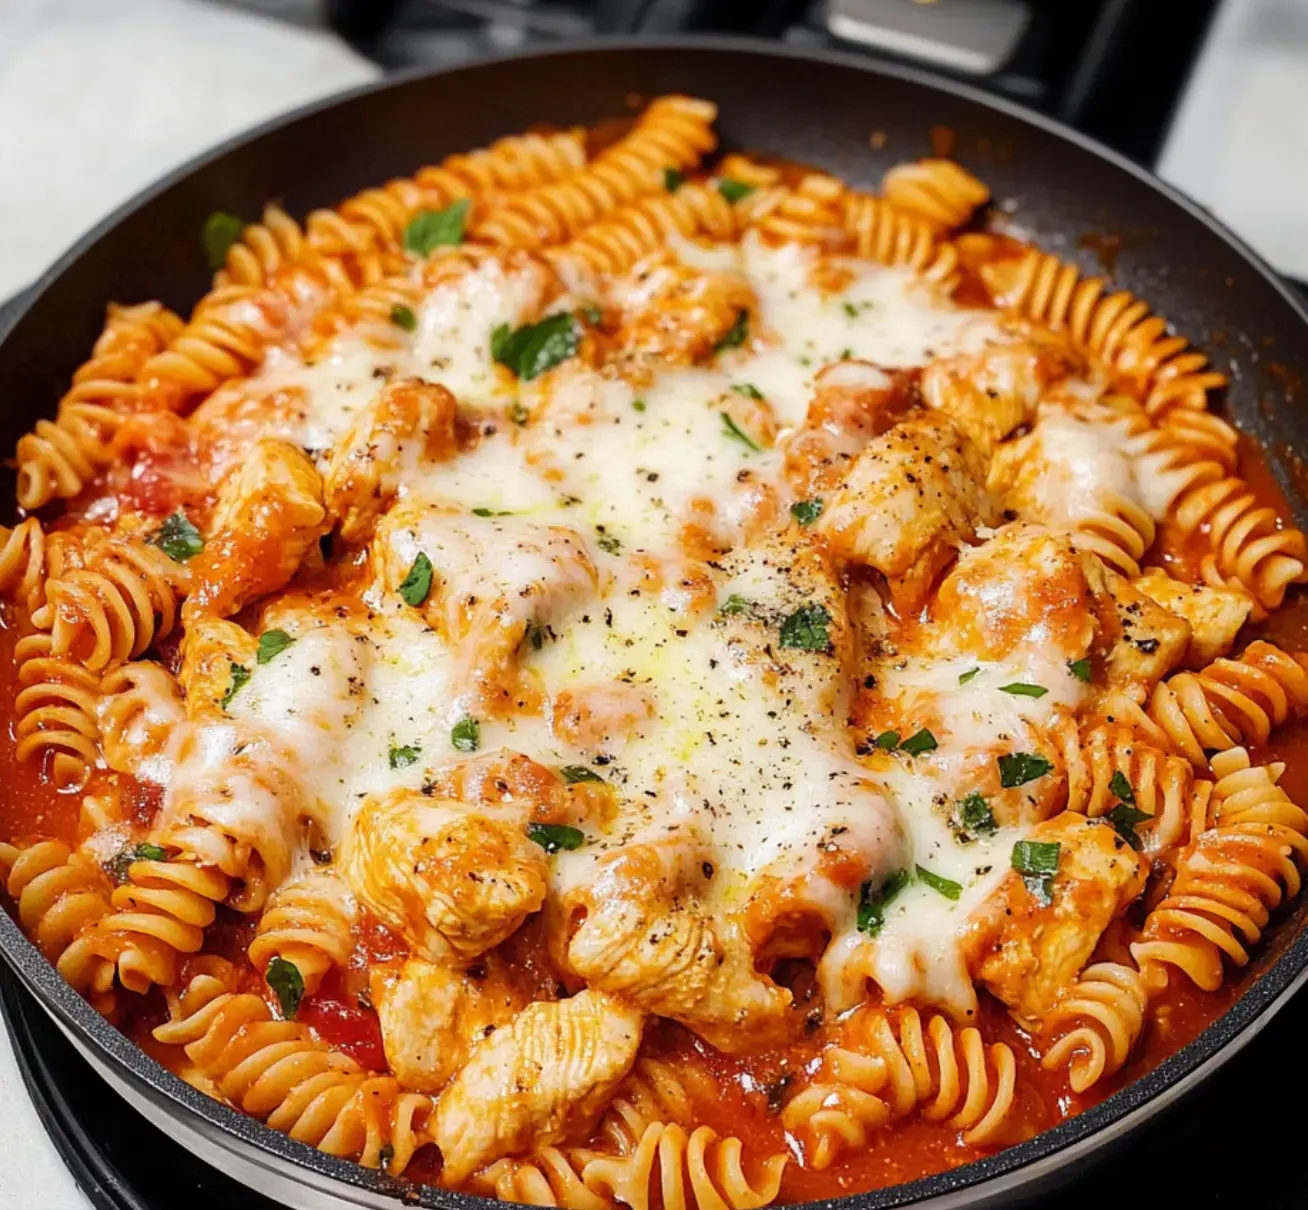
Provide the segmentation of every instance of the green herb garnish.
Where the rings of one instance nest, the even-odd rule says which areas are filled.
[[[1136,799],[1134,791],[1130,783],[1122,771],[1118,770],[1114,772],[1109,784],[1109,788],[1116,797],[1122,802],[1129,805],[1135,805]]]
[[[1070,672],[1079,680],[1084,683],[1090,683],[1092,678],[1091,662],[1089,658],[1084,658],[1073,661],[1068,661],[1067,666]]]
[[[521,402],[515,401],[509,406],[508,413],[509,417],[512,422],[520,426],[525,426],[530,416],[528,409]]]
[[[257,651],[257,665],[265,665],[292,645],[295,641],[293,637],[283,630],[279,629],[267,630],[260,636]]]
[[[290,1020],[295,1018],[305,990],[302,974],[295,965],[279,956],[274,956],[265,971],[266,982],[277,998],[284,1019]]]
[[[675,193],[684,182],[685,178],[683,173],[677,169],[669,167],[664,169],[663,178],[664,188],[669,193]]]
[[[1061,846],[1059,842],[1040,842],[1024,840],[1015,843],[1011,855],[1011,867],[1022,875],[1025,886],[1041,906],[1049,906],[1052,902],[1052,882],[1059,865]]]
[[[528,838],[543,848],[548,855],[563,850],[572,851],[580,847],[584,841],[584,833],[579,829],[570,825],[533,823],[528,826]]]
[[[427,256],[438,246],[459,245],[463,241],[470,201],[464,197],[443,210],[420,210],[406,225],[403,237],[403,245],[406,251],[418,256]]]
[[[932,872],[920,865],[916,865],[916,873],[918,878],[946,898],[955,901],[960,898],[962,891],[961,884]]]
[[[640,399],[634,399],[631,405],[634,410],[641,413],[645,412],[647,406],[644,400]]]
[[[1120,802],[1105,816],[1118,834],[1136,850],[1142,849],[1142,842],[1136,830],[1137,826],[1152,819],[1152,816],[1125,802]]]
[[[1015,682],[999,687],[1000,691],[1016,696],[1023,696],[1038,699],[1046,695],[1049,691],[1044,687],[1030,683]]]
[[[752,604],[742,596],[733,593],[728,596],[726,600],[718,609],[719,615],[736,615],[748,612]]]
[[[721,178],[717,183],[718,192],[729,202],[733,204],[755,192],[756,187],[732,178]]]
[[[233,662],[230,665],[230,684],[221,701],[221,709],[226,712],[233,699],[251,678],[251,671],[243,665]]]
[[[762,401],[764,398],[763,394],[753,385],[749,383],[732,384],[731,390],[738,394],[756,401]]]
[[[974,792],[966,796],[959,805],[956,813],[959,830],[969,839],[979,836],[993,835],[998,829],[998,824],[986,799],[979,793]]]
[[[597,545],[605,552],[612,555],[616,555],[622,550],[622,543],[616,536],[606,533],[600,532],[597,537]]]
[[[560,768],[560,773],[566,783],[570,784],[583,783],[603,783],[603,778],[588,767],[581,765],[567,765]]]
[[[476,751],[480,744],[480,727],[478,719],[466,715],[454,725],[451,731],[451,741],[454,748],[460,752],[469,753]]]
[[[902,742],[899,749],[913,756],[920,755],[935,750],[938,745],[933,733],[929,729],[923,728]]]
[[[174,562],[183,563],[196,556],[204,549],[205,540],[183,511],[179,510],[166,517],[160,527],[148,539],[149,543],[159,548]]]
[[[724,411],[720,414],[723,421],[725,435],[740,442],[749,450],[753,452],[760,452],[761,447],[752,440],[736,423],[728,413]]]
[[[738,311],[736,319],[731,328],[718,342],[715,348],[715,352],[738,347],[742,345],[749,336],[749,311],[743,308]]]
[[[1001,786],[1005,788],[1015,788],[1046,775],[1053,770],[1053,763],[1046,758],[1037,754],[1025,753],[1018,753],[999,757],[997,762],[999,767]]]
[[[910,882],[909,872],[905,869],[899,869],[887,875],[877,887],[870,881],[861,884],[857,916],[857,928],[865,934],[876,935],[885,924],[885,911],[892,901]]]
[[[426,601],[431,589],[433,573],[433,565],[425,552],[419,552],[398,589],[399,594],[405,603],[413,607],[419,607]]]
[[[816,651],[827,651],[832,647],[828,629],[832,617],[823,605],[811,603],[797,609],[783,620],[780,632],[780,644],[782,648]]]
[[[849,318],[854,319],[858,317],[859,313],[859,309],[857,305],[850,301],[843,301],[842,306],[844,311]]]
[[[115,883],[121,883],[126,881],[131,864],[140,861],[164,862],[168,860],[168,853],[163,847],[148,842],[144,842],[129,846],[125,846],[106,863],[106,868]]]
[[[794,502],[790,507],[790,511],[796,522],[802,526],[806,527],[814,523],[820,516],[824,508],[824,501],[817,497]]]
[[[900,734],[897,730],[888,730],[879,734],[873,742],[875,747],[886,752],[892,752],[899,746]]]
[[[511,330],[507,324],[498,326],[492,334],[491,349],[493,359],[509,368],[523,381],[529,381],[575,355],[580,344],[580,336],[574,316],[566,311],[547,317],[539,322]]]
[[[402,304],[397,304],[392,307],[390,315],[392,323],[406,331],[411,332],[415,331],[417,326],[417,316],[411,308]]]
[[[420,744],[399,746],[393,744],[389,749],[388,757],[390,769],[395,770],[410,766],[418,760],[422,750]]]
[[[245,227],[244,221],[239,217],[230,213],[218,211],[210,214],[204,222],[201,233],[201,246],[209,267],[216,272],[224,266],[227,253],[231,246],[239,240]]]
[[[959,675],[958,682],[960,686],[970,683],[981,671],[979,667],[975,667]]]

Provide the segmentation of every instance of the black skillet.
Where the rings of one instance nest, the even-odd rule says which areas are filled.
[[[837,173],[857,185],[874,186],[890,163],[930,153],[929,131],[938,126],[953,132],[955,156],[982,176],[1034,240],[1096,272],[1101,268],[1080,243],[1120,237],[1114,280],[1146,299],[1233,377],[1225,408],[1230,417],[1264,442],[1302,524],[1308,504],[1294,452],[1308,450],[1308,416],[1300,410],[1308,377],[1308,316],[1255,255],[1198,208],[1122,159],[1052,122],[956,84],[835,54],[795,53],[771,44],[702,39],[688,42],[600,43],[491,61],[361,89],[263,127],[174,173],[92,231],[43,278],[32,302],[0,335],[0,443],[7,447],[54,405],[100,329],[106,300],[134,302],[156,297],[185,314],[209,283],[196,234],[216,208],[253,217],[273,197],[297,215],[427,163],[533,125],[589,123],[626,112],[641,99],[674,90],[709,97],[722,107],[718,129],[725,147],[764,150]],[[136,1106],[190,1150],[248,1184],[293,1206],[393,1205],[393,1198],[433,1207],[479,1207],[483,1200],[400,1184],[288,1140],[187,1087],[137,1050],[74,994],[1,913],[0,953],[96,1069]],[[1196,1041],[1104,1103],[1033,1139],[961,1169],[838,1203],[859,1210],[906,1205],[979,1206],[1049,1189],[1095,1151],[1133,1130],[1222,1064],[1259,1030],[1308,974],[1308,940],[1299,927],[1308,908],[1301,907],[1268,939],[1238,1003]],[[1285,1075],[1268,1071],[1269,1088]]]

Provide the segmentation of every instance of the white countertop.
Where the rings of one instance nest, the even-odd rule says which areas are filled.
[[[242,128],[305,101],[372,78],[377,70],[328,37],[187,0],[0,0],[0,299],[22,288],[96,220],[171,167]],[[1308,278],[1308,7],[1296,0],[1227,0],[1163,157],[1162,174],[1216,212],[1281,269]],[[0,1210],[84,1210],[87,1206],[30,1107],[5,1039],[0,1039]]]

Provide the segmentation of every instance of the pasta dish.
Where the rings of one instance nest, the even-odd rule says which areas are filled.
[[[19,923],[68,982],[139,1044],[193,1086],[307,1145],[405,1179],[541,1205],[719,1210],[838,1197],[958,1165],[1051,1128],[1160,1061],[1225,1011],[1277,908],[1298,893],[1308,825],[1280,752],[1308,706],[1308,655],[1295,653],[1285,598],[1305,577],[1305,546],[1255,449],[1209,406],[1226,380],[1142,301],[987,223],[986,184],[946,158],[899,164],[874,192],[764,156],[718,152],[710,101],[658,97],[614,138],[579,129],[511,136],[297,219],[271,205],[257,222],[215,212],[199,234],[217,276],[187,319],[150,300],[117,303],[55,412],[18,443],[17,524],[0,530],[8,732],[1,748],[0,877]]]

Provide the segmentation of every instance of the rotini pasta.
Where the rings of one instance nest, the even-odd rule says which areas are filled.
[[[939,230],[946,231],[964,226],[977,210],[990,200],[990,191],[982,182],[953,161],[942,159],[925,159],[917,162],[897,165],[886,173],[882,181],[882,192],[886,201],[898,209],[919,216]]]
[[[20,689],[13,703],[15,755],[19,761],[48,756],[51,781],[60,791],[79,788],[100,757],[98,711],[100,688],[97,676],[71,659],[53,654],[50,636],[36,633],[19,641],[15,649]]]
[[[257,932],[249,950],[250,962],[263,973],[275,956],[294,965],[299,971],[305,990],[310,994],[317,990],[328,970],[346,965],[354,949],[353,910],[348,886],[337,873],[322,868],[285,882],[269,899],[260,918]]]
[[[1148,990],[1139,972],[1123,963],[1102,962],[1088,966],[1066,1000],[1046,1019],[1045,1029],[1060,1034],[1042,1057],[1045,1068],[1071,1067],[1069,1081],[1073,1091],[1082,1092],[1121,1069],[1141,1037],[1147,1018]]]

